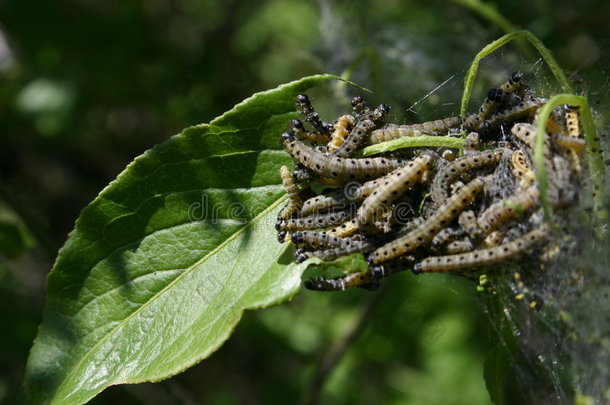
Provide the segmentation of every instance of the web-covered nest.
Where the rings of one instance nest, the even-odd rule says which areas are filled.
[[[317,290],[342,290],[353,286],[375,288],[381,278],[410,268],[414,273],[443,272],[476,277],[482,269],[499,268],[509,263],[519,281],[519,264],[526,263],[531,268],[553,260],[572,243],[569,235],[564,232],[567,221],[565,213],[577,203],[583,182],[583,152],[587,144],[581,134],[578,108],[565,105],[555,106],[545,125],[546,132],[542,141],[543,169],[535,169],[537,112],[549,100],[537,96],[525,82],[522,72],[517,72],[498,88],[489,90],[487,97],[477,112],[413,125],[386,124],[384,119],[391,108],[383,104],[371,110],[360,96],[352,99],[353,113],[339,117],[333,124],[321,120],[306,95],[298,95],[296,103],[312,128],[306,128],[301,121],[293,120],[291,131],[283,133],[283,146],[297,161],[294,172],[283,166],[281,174],[289,199],[276,224],[280,242],[289,241],[297,246],[295,261],[301,262],[313,257],[328,261],[356,253],[364,254],[371,269],[332,278],[317,277],[306,281],[306,287]],[[461,148],[431,147],[405,148],[370,157],[361,157],[365,147],[400,138],[422,136],[453,137],[462,141]],[[544,206],[555,213],[552,223],[544,213]],[[533,297],[527,297],[533,307],[537,304]],[[541,182],[545,198],[541,204]]]

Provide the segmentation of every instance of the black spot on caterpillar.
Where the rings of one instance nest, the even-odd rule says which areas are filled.
[[[478,193],[483,189],[485,182],[484,178],[480,177],[475,179],[460,189],[457,193],[453,195],[430,217],[418,228],[401,237],[376,249],[369,257],[369,264],[378,264],[405,254],[431,241],[436,234],[449,225],[452,220],[467,206],[473,201]]]
[[[544,227],[533,230],[522,236],[510,242],[494,247],[453,255],[430,257],[425,259],[414,266],[413,271],[416,274],[424,272],[451,272],[487,266],[508,261],[524,254],[527,250],[547,237],[548,229]]]
[[[478,151],[479,148],[480,138],[479,134],[476,132],[472,132],[467,135],[463,148],[464,150],[464,154],[470,154]]]
[[[329,156],[308,147],[297,140],[292,134],[286,133],[283,136],[285,149],[295,157],[300,163],[320,176],[342,181],[371,179],[387,173],[395,169],[404,165],[404,161],[378,157],[380,158],[369,158],[357,159],[334,157]]]
[[[326,134],[330,134],[333,130],[333,125],[322,120],[311,104],[311,103],[307,95],[303,94],[299,94],[296,99],[296,105],[306,117],[306,119],[315,129],[321,133]]]
[[[420,180],[432,159],[431,155],[424,155],[414,159],[401,168],[397,169],[388,176],[386,176],[386,180],[382,181],[378,188],[369,195],[364,201],[358,210],[356,215],[358,226],[364,228],[370,226],[378,219],[380,215],[386,212],[390,209],[390,205],[404,193],[408,189],[412,187]]]
[[[444,119],[409,125],[402,125],[388,124],[381,128],[372,131],[367,144],[375,144],[403,137],[410,137],[424,135],[444,135],[452,129],[459,128],[462,123],[462,118],[458,116],[459,117],[450,117]]]
[[[580,130],[578,114],[578,107],[567,106],[565,116],[568,135],[573,138],[580,138]]]
[[[447,198],[447,194],[450,184],[463,173],[489,165],[497,165],[506,149],[501,148],[496,149],[471,153],[461,157],[443,167],[434,178],[430,191],[431,200],[438,204],[442,204]]]

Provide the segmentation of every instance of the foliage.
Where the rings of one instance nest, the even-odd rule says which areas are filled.
[[[208,122],[253,92],[320,71],[349,72],[353,80],[375,90],[370,103],[387,102],[394,108],[393,122],[424,120],[456,113],[461,86],[451,77],[462,78],[470,59],[481,46],[502,34],[491,22],[461,7],[437,1],[421,6],[410,2],[308,2],[293,0],[270,0],[262,2],[122,2],[78,1],[62,6],[52,2],[26,0],[0,4],[3,36],[9,45],[9,55],[2,49],[0,95],[2,132],[0,197],[11,220],[3,241],[11,241],[0,262],[0,316],[5,330],[0,341],[0,403],[28,403],[21,391],[24,363],[42,313],[45,275],[80,210],[139,153],[187,125]],[[489,344],[479,306],[468,283],[446,277],[417,278],[404,274],[382,290],[367,327],[326,382],[322,403],[488,403],[479,367]],[[246,314],[233,336],[214,356],[178,376],[161,383],[111,387],[91,403],[286,403],[300,397],[326,352],[356,318],[369,293],[357,290],[346,294],[323,295],[305,292],[286,305]],[[603,54],[609,27],[594,20],[608,7],[603,1],[550,3],[537,1],[490,3],[507,21],[536,33],[553,51],[562,66],[579,73],[568,78],[580,93],[588,88],[596,120],[602,123],[609,110],[603,100],[607,63]],[[535,66],[535,60],[521,58],[511,47],[482,63],[473,99],[480,99],[481,91],[514,70]],[[338,85],[325,116],[336,116],[334,109],[349,100],[348,89]],[[54,100],[41,106],[28,96],[39,92]],[[421,98],[449,78],[449,82],[428,97]],[[433,340],[421,330],[440,330]]]

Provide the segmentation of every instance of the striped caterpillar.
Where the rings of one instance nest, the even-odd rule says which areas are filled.
[[[438,249],[443,245],[447,243],[453,242],[455,239],[464,235],[463,229],[459,228],[445,228],[438,233],[432,240],[432,249]]]
[[[483,189],[485,182],[484,178],[480,177],[475,179],[460,189],[457,193],[453,195],[429,218],[419,227],[405,235],[376,249],[369,257],[369,263],[376,264],[395,258],[413,250],[422,245],[427,243],[439,232],[445,227],[467,206],[471,203],[479,192]]]
[[[447,191],[451,183],[459,176],[465,172],[480,168],[487,165],[497,164],[506,150],[505,148],[497,148],[497,149],[472,153],[461,157],[443,167],[434,178],[430,191],[430,195],[432,199],[436,204],[440,204],[447,199]]]
[[[354,214],[350,210],[344,211],[331,212],[327,214],[318,215],[299,218],[280,219],[276,224],[277,231],[294,231],[324,228],[340,224],[351,218]]]
[[[356,215],[358,226],[366,228],[374,223],[380,213],[386,212],[391,204],[405,192],[409,188],[416,184],[421,178],[423,174],[428,168],[428,166],[432,159],[431,155],[424,155],[413,160],[403,167],[398,169],[382,183],[378,189],[372,192],[370,196],[365,199],[358,210]]]
[[[335,157],[328,156],[320,152],[314,150],[308,147],[296,139],[293,134],[285,133],[283,136],[285,149],[297,159],[300,163],[320,176],[338,180],[357,180],[370,179],[387,173],[395,169],[404,165],[404,161],[384,158],[369,158],[355,159]]]
[[[319,132],[325,134],[330,134],[333,130],[333,125],[326,122],[321,119],[319,115],[312,106],[308,96],[304,94],[299,94],[296,99],[295,105],[301,110],[302,114],[306,116],[306,120]]]
[[[522,212],[528,210],[537,204],[539,195],[538,187],[533,186],[509,198],[495,202],[483,212],[477,220],[478,226],[486,235],[506,222],[515,218]]]
[[[295,257],[296,263],[300,263],[312,257],[316,257],[326,261],[331,261],[343,256],[350,255],[356,253],[366,253],[374,249],[374,246],[372,242],[368,240],[364,240],[362,241],[354,241],[348,244],[347,243],[342,246],[335,247],[323,250],[305,251],[301,249],[297,250]]]
[[[345,157],[351,156],[363,142],[368,134],[376,127],[378,122],[381,122],[390,110],[389,106],[385,104],[382,104],[371,113],[369,118],[363,120],[357,123],[343,143],[333,154],[336,156]]]
[[[414,266],[413,272],[417,274],[424,272],[452,272],[491,265],[505,262],[523,255],[525,251],[546,238],[548,232],[547,227],[543,227],[533,230],[522,236],[510,242],[498,246],[485,249],[475,250],[470,252],[452,255],[431,257],[425,259]]]
[[[514,106],[489,116],[486,121],[486,129],[494,128],[502,124],[513,122],[519,119],[523,119],[524,117],[533,116],[541,106],[547,102],[547,100],[543,98],[533,98],[521,102]]]
[[[400,168],[399,168],[379,178],[361,184],[357,182],[348,182],[340,189],[333,190],[327,193],[316,196],[309,199],[304,202],[301,212],[303,216],[335,208],[340,208],[349,203],[359,202],[365,200],[374,190],[378,189],[381,185],[389,180],[393,179]]]

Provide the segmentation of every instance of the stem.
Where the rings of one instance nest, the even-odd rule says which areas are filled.
[[[465,141],[465,139],[447,136],[442,136],[420,135],[421,136],[405,137],[399,138],[377,144],[371,145],[359,151],[357,156],[368,156],[380,153],[387,152],[402,148],[427,147],[445,147],[462,149]]]
[[[588,101],[585,97],[572,94],[559,94],[552,97],[539,111],[535,143],[534,163],[540,191],[540,201],[543,208],[546,221],[550,223],[552,215],[547,196],[548,180],[544,158],[544,139],[546,135],[546,123],[554,107],[566,104],[580,108],[581,121],[587,148],[587,161],[593,188],[593,200],[598,219],[602,222],[608,218],[608,213],[603,204],[605,192],[604,169],[602,153]]]
[[[485,46],[474,58],[472,63],[465,77],[464,89],[461,103],[460,114],[465,115],[472,92],[476,75],[478,70],[479,62],[484,58],[506,44],[513,40],[521,38],[527,39],[530,43],[538,52],[546,63],[565,93],[572,93],[573,90],[559,65],[552,55],[551,51],[534,35],[530,32],[526,30],[522,30],[507,34]]]

